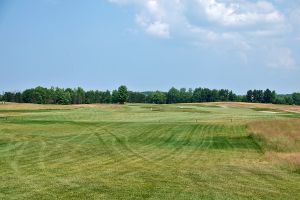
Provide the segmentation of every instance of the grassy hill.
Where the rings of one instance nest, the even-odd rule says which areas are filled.
[[[109,105],[75,105],[69,106],[18,104],[0,105],[0,199],[195,199],[300,199],[300,109],[296,106],[282,106],[258,104],[232,103],[209,103],[202,104],[151,105],[147,104]]]

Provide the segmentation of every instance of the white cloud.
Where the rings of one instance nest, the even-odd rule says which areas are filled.
[[[221,3],[215,0],[197,0],[199,5],[199,9],[203,11],[208,19],[216,22],[222,25],[227,26],[232,26],[251,25],[259,23],[280,23],[284,21],[284,15],[277,11],[271,3],[263,1],[259,1],[255,3],[246,2],[242,3],[236,3],[237,1],[234,3],[230,3],[226,4],[225,3]]]
[[[285,30],[285,16],[274,7],[272,3],[265,1],[252,2],[248,0],[184,0],[108,0],[109,2],[124,5],[132,5],[137,7],[136,19],[137,23],[148,33],[154,35],[164,37],[177,33],[171,33],[170,30],[183,31],[189,31],[194,32],[194,29],[190,29],[187,27],[197,27],[204,30],[205,25],[198,24],[194,24],[193,21],[201,20],[208,21],[204,23],[216,23],[214,28],[220,31],[222,27],[229,28],[243,27],[243,28],[257,36],[268,36]],[[190,20],[189,16],[192,12],[194,20]],[[209,30],[210,33],[215,30]],[[231,32],[234,30],[228,30]]]
[[[293,23],[299,25],[300,25],[300,8],[294,8],[290,13],[290,18],[292,22]]]
[[[268,66],[272,68],[283,69],[296,69],[296,63],[293,57],[292,51],[288,48],[273,48],[269,53],[267,63]]]
[[[146,24],[145,22],[141,22],[140,20],[140,24],[145,27],[146,32],[150,34],[155,36],[168,38],[170,36],[169,29],[169,25],[165,23],[158,21],[153,22]]]
[[[293,58],[291,48],[280,48],[283,40],[288,40],[299,37],[300,32],[300,28],[297,28],[300,23],[300,5],[294,7],[289,10],[285,9],[279,10],[276,5],[285,3],[272,0],[170,0],[108,0],[109,2],[121,5],[130,5],[136,7],[135,20],[139,27],[146,33],[150,35],[162,38],[183,38],[190,43],[206,47],[208,46],[226,51],[226,48],[231,49],[235,49],[238,54],[242,54],[245,59],[248,52],[264,46],[266,50],[263,54],[270,54],[268,49],[273,46],[279,45],[266,60],[268,60],[267,65],[271,67],[290,69],[296,66],[295,61]]]
[[[167,38],[170,36],[170,29],[169,31],[170,26],[166,19],[167,15],[166,11],[161,4],[157,3],[159,2],[155,0],[146,0],[148,1],[144,1],[144,3],[140,4],[139,3],[140,11],[136,16],[136,22],[149,34],[160,37]]]

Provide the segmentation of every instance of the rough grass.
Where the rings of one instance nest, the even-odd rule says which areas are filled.
[[[160,105],[161,111],[151,111],[152,105],[134,104],[121,106],[107,105],[52,106],[29,105],[21,104],[14,107],[10,105],[1,105],[0,109],[17,110],[9,113],[15,113],[7,117],[7,112],[0,113],[3,117],[0,121],[0,199],[185,199],[300,199],[300,174],[296,171],[279,165],[267,156],[275,157],[269,152],[263,152],[264,147],[249,132],[249,123],[257,124],[257,120],[272,123],[275,115],[244,108],[228,108],[192,105]],[[294,150],[286,152],[276,152],[276,155],[284,160],[294,160],[294,155],[298,153]],[[291,131],[298,127],[292,122],[288,130],[282,134],[297,138],[299,133]],[[284,121],[294,121],[284,115],[275,114],[276,120],[282,123],[281,128],[287,126]],[[268,125],[258,124],[257,133],[265,135]],[[49,112],[30,112],[27,110],[49,109],[60,109]],[[200,112],[187,112],[194,109]]]
[[[300,151],[300,120],[298,119],[290,119],[286,120],[282,120],[262,121],[250,122],[249,125],[249,131],[255,135],[262,138],[265,142],[265,147],[275,151],[283,152],[286,151],[290,152],[293,151]]]
[[[300,153],[299,151],[297,152],[291,152],[287,153],[277,152],[267,152],[266,155],[267,159],[271,161],[275,164],[284,168],[289,168],[289,170],[293,171],[300,174]]]
[[[287,119],[285,120],[260,121],[258,121],[249,123],[249,130],[257,140],[267,153],[266,154],[267,158],[272,161],[282,166],[287,166],[293,170],[300,172],[300,119]]]
[[[269,104],[253,103],[235,102],[214,102],[212,103],[204,103],[205,105],[210,106],[217,106],[235,108],[243,108],[266,109],[273,109],[278,111],[282,111],[291,112],[300,113],[300,106],[292,105],[281,105]]]

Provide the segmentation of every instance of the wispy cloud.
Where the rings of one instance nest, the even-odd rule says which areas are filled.
[[[136,13],[137,22],[146,30],[153,26],[157,27],[158,35],[165,37],[167,31],[170,33],[170,28],[175,26],[182,25],[182,21],[187,26],[202,26],[198,24],[193,24],[189,17],[192,12],[194,20],[193,21],[201,20],[205,23],[214,23],[214,26],[218,26],[225,27],[226,30],[230,29],[234,30],[238,27],[258,32],[262,32],[261,28],[263,24],[264,30],[266,32],[278,31],[278,27],[282,27],[285,22],[285,15],[275,8],[272,3],[265,1],[259,1],[255,2],[247,1],[235,1],[229,0],[225,1],[209,0],[109,0],[110,2],[122,5],[132,5],[138,7],[138,13]],[[160,34],[163,28],[165,34]],[[148,33],[153,34],[157,34],[153,31]]]
[[[225,26],[238,26],[251,25],[261,23],[280,23],[284,21],[284,16],[277,10],[274,7],[271,3],[264,1],[259,1],[254,3],[250,2],[240,2],[236,1],[227,3],[222,3],[215,0],[196,0],[199,5],[199,9],[203,11],[208,19],[212,21],[215,21]]]
[[[296,63],[293,56],[291,49],[287,48],[274,48],[272,49],[271,49],[268,55],[267,65],[272,68],[281,69],[288,69],[286,70],[296,69]]]
[[[216,46],[225,44],[234,48],[238,51],[242,51],[243,55],[247,56],[246,52],[256,48],[262,44],[266,46],[270,44],[274,46],[278,42],[278,47],[284,55],[281,60],[277,60],[280,66],[284,66],[286,68],[290,68],[295,65],[295,60],[291,58],[292,49],[287,50],[283,50],[280,40],[287,38],[290,33],[295,34],[295,39],[300,34],[300,28],[296,28],[300,21],[300,6],[287,9],[279,9],[278,6],[285,3],[281,1],[267,0],[259,0],[255,1],[245,0],[108,0],[109,2],[121,5],[128,5],[135,6],[137,11],[135,14],[135,21],[147,34],[162,38],[184,38],[187,40],[192,40],[192,43],[215,45]],[[275,66],[275,63],[269,65]]]

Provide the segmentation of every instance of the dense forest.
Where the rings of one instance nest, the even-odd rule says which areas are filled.
[[[162,104],[185,103],[207,102],[232,101],[243,102],[266,103],[281,104],[300,105],[300,93],[295,93],[288,95],[279,95],[274,91],[268,89],[264,90],[249,90],[246,95],[237,95],[231,91],[226,89],[219,89],[221,90],[204,88],[188,89],[183,88],[179,89],[172,87],[168,92],[156,91],[140,92],[128,91],[126,86],[120,86],[118,90],[108,91],[110,90],[104,91],[92,90],[86,91],[80,87],[73,89],[69,88],[65,89],[56,87],[47,88],[38,86],[40,87],[29,89],[22,92],[6,92],[0,95],[0,100],[4,102],[31,103],[42,104],[81,104],[104,103],[120,103],[122,104],[126,102],[131,103],[147,103]]]

